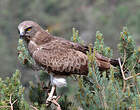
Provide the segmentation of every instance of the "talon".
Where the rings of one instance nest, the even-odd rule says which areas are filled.
[[[57,97],[58,96],[53,96],[52,99],[56,99]]]
[[[49,96],[46,101],[46,104],[47,106],[51,104],[49,103],[51,103],[53,99],[53,95],[55,90],[55,86],[53,86],[50,93],[48,94]]]
[[[48,107],[51,103],[51,102],[46,100],[46,106]]]
[[[58,96],[53,96],[55,91],[55,86],[53,86],[50,93],[48,93],[49,96],[46,101],[46,105],[47,107],[52,103],[53,103],[57,106],[57,110],[61,110],[61,108],[57,101],[59,101],[57,100],[61,97],[60,96],[56,97]]]
[[[53,97],[49,97],[48,96],[47,101],[52,101],[53,99]]]
[[[53,99],[53,97],[48,97],[46,101],[46,106],[49,106],[51,103]]]

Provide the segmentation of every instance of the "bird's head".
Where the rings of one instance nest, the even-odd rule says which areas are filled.
[[[40,30],[42,30],[42,28],[36,23],[32,21],[25,21],[21,22],[18,26],[18,31],[20,35],[20,38],[22,38],[28,41],[33,37],[34,37],[36,33]]]

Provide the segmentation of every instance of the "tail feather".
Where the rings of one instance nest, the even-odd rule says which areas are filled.
[[[110,64],[114,66],[119,66],[119,61],[116,59],[110,59]]]
[[[97,52],[96,51],[95,56],[98,61],[99,64],[100,62],[100,65],[104,66],[106,65],[102,62],[108,62],[112,65],[115,66],[119,66],[119,61],[116,59],[111,59],[107,57],[106,57],[101,54]],[[89,52],[89,47],[88,46],[84,46],[84,52],[85,54],[88,50]],[[92,47],[92,51],[93,53],[93,49]],[[102,63],[103,63],[103,64],[102,65]]]

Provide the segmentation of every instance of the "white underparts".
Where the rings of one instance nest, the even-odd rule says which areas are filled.
[[[51,80],[52,85],[56,85],[58,87],[62,87],[67,86],[67,84],[65,76],[61,76],[51,75],[50,74]]]

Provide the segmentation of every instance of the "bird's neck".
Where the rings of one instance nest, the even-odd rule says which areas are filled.
[[[30,41],[27,43],[29,51],[31,55],[32,56],[34,52],[42,47],[42,45],[52,40],[53,38],[54,37],[47,32],[45,31],[40,31],[39,33],[38,31],[34,37],[31,37]]]
[[[31,41],[38,45],[42,45],[52,40],[53,38],[53,36],[46,31],[40,31],[42,32],[37,32],[35,36],[31,39]]]

